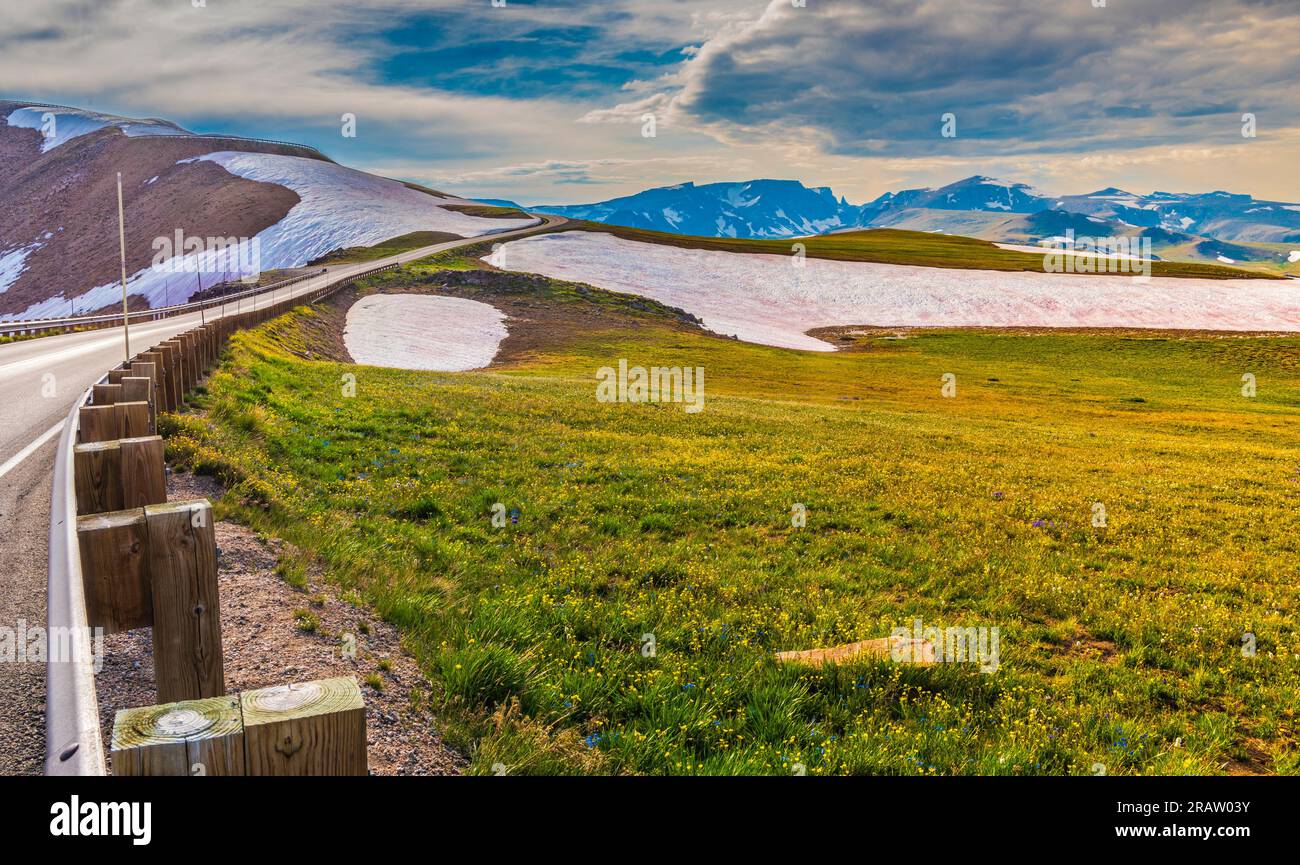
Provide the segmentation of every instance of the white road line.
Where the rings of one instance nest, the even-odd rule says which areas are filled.
[[[66,419],[60,421],[0,466],[0,478],[20,464],[30,455],[59,433],[66,423]]]

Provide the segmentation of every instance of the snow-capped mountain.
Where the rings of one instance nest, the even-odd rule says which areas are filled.
[[[542,205],[532,209],[564,216],[642,229],[700,236],[755,238],[789,237],[819,234],[857,225],[861,209],[835,197],[829,188],[809,188],[796,181],[755,180],[742,183],[683,184],[647,190],[634,195],[586,205]]]
[[[1024,183],[1014,183],[983,176],[973,176],[937,189],[931,188],[910,189],[895,193],[887,193],[864,206],[864,214],[873,219],[878,215],[904,208],[919,208],[941,210],[998,212],[1003,213],[1034,213],[1051,207],[1054,199]]]
[[[1245,243],[1300,243],[1300,205],[1257,200],[1248,195],[1214,192],[1202,194],[1155,192],[1143,196],[1112,187],[1078,195],[1053,195],[1024,184],[975,175],[939,188],[916,188],[887,193],[864,205],[853,205],[824,187],[810,188],[795,181],[759,180],[742,183],[678,184],[592,204],[556,206],[540,205],[532,209],[591,221],[681,234],[746,238],[790,237],[868,227],[890,227],[960,234],[994,240],[1033,241],[1057,235],[1062,228],[1086,229],[1095,235],[1132,234],[1154,228],[1173,234],[1165,240],[1185,242],[1201,239]]]

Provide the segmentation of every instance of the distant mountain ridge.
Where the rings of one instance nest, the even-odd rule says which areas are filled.
[[[836,198],[828,187],[810,188],[797,181],[764,179],[738,183],[715,183],[699,185],[692,182],[647,190],[633,195],[587,205],[542,205],[531,209],[573,218],[673,233],[738,238],[775,238],[818,234],[859,225],[861,208]]]
[[[671,233],[732,238],[786,238],[873,227],[888,227],[968,235],[1003,242],[1036,242],[1072,231],[1076,234],[1150,236],[1155,243],[1194,249],[1199,243],[1300,244],[1300,205],[1259,199],[1223,191],[1196,194],[1159,192],[1144,196],[1113,187],[1077,195],[1053,195],[1026,184],[977,175],[937,188],[917,188],[890,192],[862,205],[851,204],[825,187],[810,188],[797,181],[764,179],[732,183],[681,183],[587,205],[538,205],[529,209],[579,219]],[[1285,259],[1285,250],[1252,250],[1260,256]]]

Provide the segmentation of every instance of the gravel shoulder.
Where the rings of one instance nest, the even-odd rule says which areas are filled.
[[[276,565],[289,550],[280,540],[261,538],[244,526],[222,520],[215,525],[218,550],[224,669],[228,692],[351,674],[361,683],[365,700],[369,762],[372,775],[457,775],[468,761],[442,741],[427,700],[431,688],[414,659],[401,648],[399,632],[362,606],[351,604],[333,585],[308,573],[296,587],[277,574]],[[107,752],[116,710],[155,703],[151,632],[147,628],[106,637],[104,667],[96,679]],[[175,472],[169,476],[169,501],[203,497],[216,501],[223,491],[213,479]],[[346,635],[355,638],[355,656],[344,654]]]
[[[52,439],[0,481],[0,543],[5,555],[5,566],[0,576],[0,626],[12,630],[15,636],[46,625],[48,542],[51,485],[50,480],[58,442]],[[0,775],[40,775],[44,769],[45,664],[33,661],[0,663]]]

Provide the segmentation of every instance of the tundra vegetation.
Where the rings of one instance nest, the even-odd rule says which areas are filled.
[[[472,755],[471,772],[735,774],[1143,774],[1300,772],[1296,715],[1300,678],[1300,436],[1300,338],[1126,332],[840,329],[837,354],[802,353],[713,337],[654,304],[593,288],[533,278],[524,285],[533,309],[560,309],[574,321],[480,372],[434,373],[350,366],[315,353],[327,309],[301,309],[235,338],[194,411],[166,417],[170,456],[227,482],[222,514],[287,539],[330,578],[396,623],[434,685],[449,738]],[[914,665],[867,657],[820,669],[775,663],[773,654],[886,636],[919,620],[940,628],[998,627],[1001,659],[993,674],[970,664]],[[707,409],[691,415],[675,404],[598,402],[594,372],[623,358],[644,365],[706,368]],[[439,290],[439,274],[481,267],[473,254],[444,255],[370,279],[361,290]],[[495,289],[459,281],[458,293],[491,303]],[[356,375],[355,397],[339,386],[345,373]],[[493,524],[498,503],[512,516]]]

